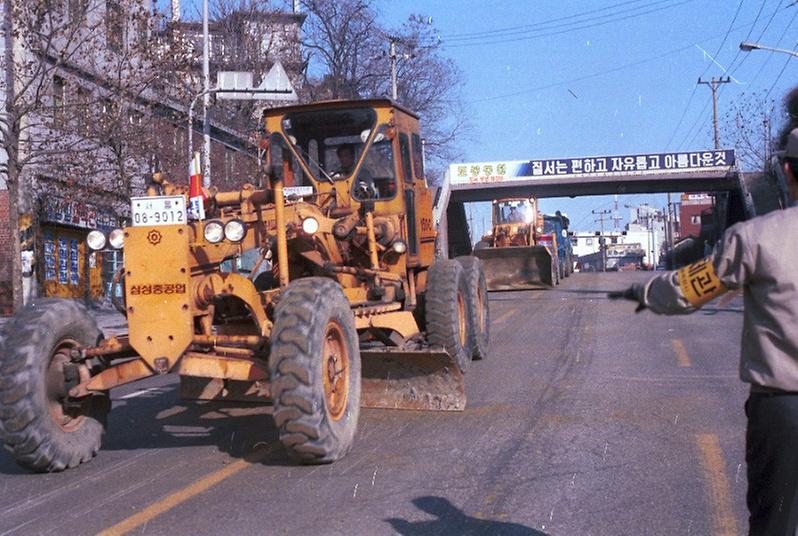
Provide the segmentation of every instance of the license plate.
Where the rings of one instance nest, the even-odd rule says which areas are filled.
[[[184,225],[187,221],[186,205],[184,196],[149,196],[145,197],[137,197],[131,198],[131,217],[133,226],[172,225]]]

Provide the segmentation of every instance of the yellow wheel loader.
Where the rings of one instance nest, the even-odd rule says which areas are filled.
[[[363,101],[340,101],[266,110],[268,188],[246,184],[236,191],[207,190],[189,200],[189,189],[156,175],[146,197],[131,199],[131,226],[109,233],[91,232],[88,240],[93,249],[115,248],[124,251],[124,267],[117,275],[125,295],[116,305],[127,317],[129,334],[105,339],[83,306],[73,301],[41,299],[19,313],[10,325],[0,359],[0,436],[19,464],[37,471],[58,471],[88,461],[97,453],[110,406],[109,390],[159,374],[179,373],[184,398],[271,402],[280,439],[289,452],[304,463],[330,463],[345,455],[353,443],[360,406],[422,410],[463,410],[466,400],[463,375],[472,358],[485,358],[488,341],[488,301],[479,259],[468,257],[455,260],[433,258],[436,230],[432,223],[432,193],[425,182],[418,116],[386,99]]]
[[[489,290],[506,290],[551,287],[558,283],[557,270],[556,245],[552,248],[540,243],[540,238],[543,231],[543,217],[539,211],[536,198],[508,198],[494,201],[492,209],[492,230],[477,243],[474,249],[474,255],[481,260]]]

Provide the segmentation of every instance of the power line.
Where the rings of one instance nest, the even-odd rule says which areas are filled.
[[[715,61],[733,28],[738,16],[744,0],[740,0],[736,9],[733,17],[725,34],[712,59]],[[671,136],[666,147],[670,146],[671,142],[676,135],[680,127],[692,101],[692,100],[696,93],[696,86],[691,93],[687,103],[678,123]],[[711,65],[710,64],[705,67],[699,78],[705,76]]]
[[[577,26],[556,31],[540,33],[539,34],[508,39],[499,39],[466,43],[455,43],[448,46],[445,40],[441,42],[448,48],[459,48],[473,46],[483,46],[497,44],[513,43],[520,41],[526,41],[538,38],[552,36],[605,25],[630,19],[676,7],[688,3],[696,1],[694,0],[683,0],[676,3],[621,17],[614,18],[610,20]]]
[[[523,25],[501,28],[479,32],[464,33],[456,34],[451,34],[447,36],[444,34],[443,39],[452,40],[459,40],[465,38],[479,36],[492,36],[499,32],[504,33],[516,31],[522,29],[535,28],[555,22],[577,18],[590,14],[609,10],[617,7],[641,2],[646,0],[629,0],[611,5],[566,16]]]
[[[551,88],[566,84],[577,82],[614,72],[646,63],[689,49],[693,48],[693,44],[688,46],[671,50],[656,56],[625,64],[612,68],[594,72],[589,74],[574,78],[551,83],[540,86],[525,89],[514,92],[477,99],[470,101],[470,103],[476,103],[502,99]]]
[[[655,0],[649,4],[621,10],[611,13],[594,17],[587,17],[582,20],[556,23],[560,20],[582,18],[591,12],[602,11],[601,9],[561,18],[534,24],[528,29],[505,32],[494,31],[478,35],[477,34],[454,38],[442,37],[442,40],[454,46],[470,46],[505,41],[512,41],[537,37],[542,33],[561,28],[572,27],[567,30],[580,29],[579,25],[608,19],[612,20],[620,15],[639,12],[640,10],[675,1],[676,0]],[[637,0],[641,1],[651,1],[649,0]]]
[[[767,2],[767,0],[763,0],[755,18],[750,28],[743,41],[748,41],[762,13]],[[743,56],[743,60],[738,65],[734,65],[743,52],[738,48],[737,52],[731,63],[729,64],[730,76],[734,74],[739,67],[744,62],[748,55]],[[769,22],[765,27],[765,31],[778,11],[780,5],[783,0],[780,0],[779,3],[773,13]]]

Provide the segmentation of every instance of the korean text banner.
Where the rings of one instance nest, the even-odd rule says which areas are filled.
[[[450,180],[452,184],[470,184],[487,183],[544,178],[600,177],[645,174],[675,173],[704,170],[722,170],[731,168],[735,162],[735,154],[733,150],[709,150],[703,151],[644,154],[552,159],[521,161],[502,161],[454,164],[450,165]]]

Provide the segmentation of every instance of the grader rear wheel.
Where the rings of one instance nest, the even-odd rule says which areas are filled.
[[[272,378],[272,396],[274,403],[274,419],[279,429],[280,439],[292,455],[304,463],[329,463],[340,459],[350,450],[356,430],[360,406],[361,372],[359,346],[353,317],[349,304],[337,282],[327,278],[309,277],[292,282],[281,298],[275,313],[275,321],[272,333],[269,364]]]
[[[468,287],[467,301],[469,306],[468,320],[472,349],[472,358],[476,360],[484,359],[488,356],[489,340],[489,311],[487,287],[484,273],[481,262],[476,256],[462,256],[455,259],[463,266]]]
[[[95,321],[80,303],[71,300],[43,299],[22,310],[7,328],[7,337],[0,358],[0,436],[17,463],[29,469],[44,472],[60,471],[90,460],[99,450],[110,403],[107,396],[98,394],[67,404],[66,385],[68,377],[74,378],[77,368],[69,359],[72,348],[95,346],[102,336]]]
[[[464,270],[459,262],[447,258],[435,262],[429,269],[425,302],[426,326],[430,343],[444,348],[452,357],[461,373],[466,371],[472,355],[472,337],[470,328],[468,299],[469,289]]]

